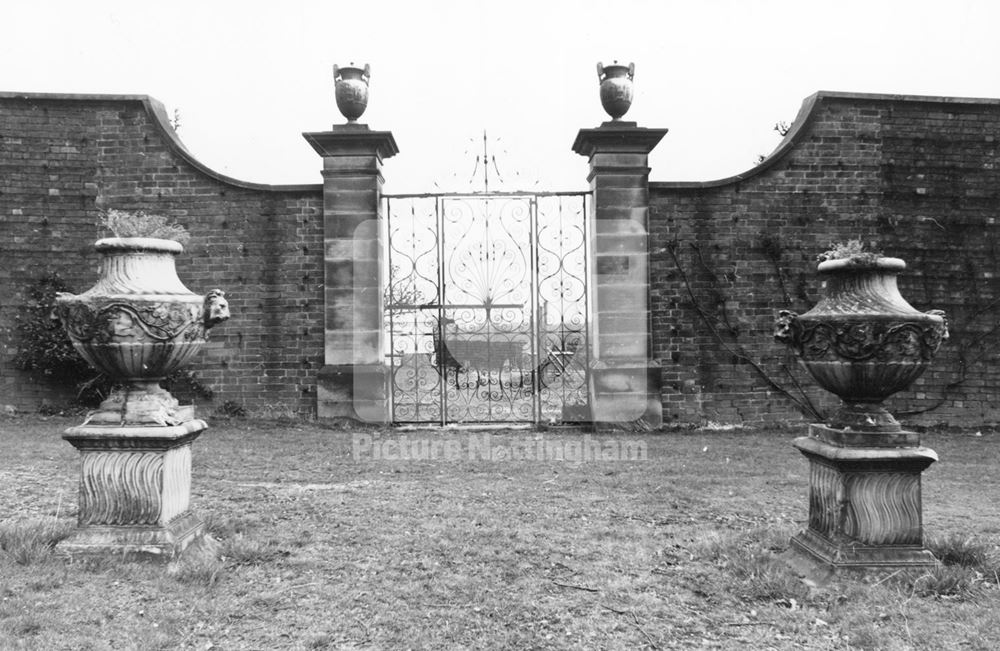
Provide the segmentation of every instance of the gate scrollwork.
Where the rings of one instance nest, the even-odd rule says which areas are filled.
[[[529,194],[387,196],[388,280],[384,297],[394,421],[399,422],[554,422],[583,419],[587,405],[588,335],[586,219],[587,193]]]

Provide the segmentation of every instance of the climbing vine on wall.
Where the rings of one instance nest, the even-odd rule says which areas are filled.
[[[968,313],[948,315],[950,337],[942,352],[954,358],[955,372],[953,379],[942,387],[939,396],[928,405],[919,408],[897,412],[903,417],[929,413],[938,409],[954,398],[955,394],[975,375],[974,370],[985,366],[989,360],[997,357],[997,347],[1000,331],[1000,297],[987,302],[975,302]],[[943,304],[949,298],[942,296],[929,296],[929,304]],[[979,274],[970,262],[965,271],[971,280]]]
[[[701,246],[693,242],[682,243],[675,240],[667,244],[666,250],[673,263],[691,307],[722,349],[731,355],[738,363],[747,365],[765,385],[790,401],[805,415],[818,420],[823,420],[823,413],[810,397],[786,363],[779,364],[780,376],[773,374],[760,359],[752,354],[741,340],[747,335],[746,329],[728,307],[733,301],[729,293],[736,278],[721,278],[704,256]],[[781,264],[781,244],[772,239],[762,238],[760,245],[764,254],[775,266],[780,290],[786,304],[792,303],[787,287],[786,273]],[[701,271],[701,275],[709,279],[709,284],[702,292],[709,301],[699,297],[691,281],[689,271],[682,262],[680,250],[684,246]]]
[[[20,370],[31,373],[53,383],[75,387],[79,405],[94,406],[106,397],[114,386],[110,378],[90,367],[75,349],[61,324],[52,316],[57,293],[73,291],[57,272],[47,272],[23,289],[21,301],[13,318],[16,337],[16,349],[11,365]],[[212,390],[200,382],[191,370],[181,370],[166,378],[162,384],[178,398],[186,403],[196,397],[211,399]]]
[[[94,372],[76,351],[61,326],[52,315],[56,295],[61,292],[69,292],[70,288],[56,272],[48,272],[23,290],[24,299],[20,304],[14,317],[14,327],[17,337],[17,349],[12,361],[15,368],[36,373],[52,381],[74,384],[93,376]]]

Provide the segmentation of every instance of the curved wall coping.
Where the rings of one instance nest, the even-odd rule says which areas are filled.
[[[16,100],[38,102],[137,102],[142,104],[153,125],[160,133],[167,145],[175,154],[200,172],[221,183],[237,188],[272,192],[307,193],[322,192],[322,184],[299,184],[277,185],[254,183],[240,180],[221,174],[202,163],[193,156],[170,125],[166,111],[162,103],[147,95],[117,94],[79,94],[16,92],[0,92],[0,100]]]
[[[1000,107],[1000,99],[909,95],[875,94],[828,91],[819,91],[805,99],[795,119],[781,142],[761,163],[747,171],[725,178],[709,181],[649,182],[650,190],[696,190],[720,187],[735,184],[763,173],[773,166],[799,143],[804,139],[822,104],[829,100],[856,100],[875,103],[921,103],[946,106],[951,105],[976,105]]]

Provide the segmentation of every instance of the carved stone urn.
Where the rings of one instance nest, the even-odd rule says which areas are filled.
[[[335,85],[335,97],[338,108],[350,124],[356,122],[366,110],[369,92],[370,66],[366,64],[363,68],[355,67],[352,62],[349,66],[341,67],[334,65],[333,70]]]
[[[78,295],[62,294],[57,297],[56,315],[63,324],[75,348],[87,362],[121,384],[86,422],[96,424],[133,425],[175,425],[193,418],[191,410],[179,408],[177,400],[159,386],[160,381],[189,362],[206,343],[209,329],[229,318],[228,305],[221,290],[213,289],[205,298],[194,294],[181,283],[175,268],[175,256],[183,251],[182,244],[169,240],[146,238],[108,238],[97,241],[95,248],[102,256],[100,276],[96,286]]]
[[[881,404],[885,398],[908,387],[922,375],[948,333],[944,313],[937,310],[922,313],[913,308],[901,295],[897,286],[897,275],[907,267],[899,258],[867,257],[828,260],[818,264],[818,271],[826,282],[825,296],[813,309],[802,315],[780,311],[774,337],[792,348],[805,368],[823,388],[839,396],[844,404],[828,423],[834,429],[883,434],[901,432],[901,426]],[[891,443],[897,439],[884,437],[871,438],[868,444]]]
[[[600,96],[603,108],[611,116],[613,121],[619,121],[630,108],[633,98],[633,82],[635,66],[633,62],[627,66],[614,61],[611,65],[605,66],[598,62],[597,69],[600,86]]]
[[[61,320],[74,346],[89,363],[121,384],[82,425],[69,428],[62,436],[81,452],[81,474],[77,528],[58,548],[72,554],[136,555],[164,559],[172,559],[203,532],[203,523],[189,508],[192,443],[208,425],[195,417],[193,406],[180,407],[177,400],[159,385],[159,381],[188,362],[206,342],[209,329],[230,317],[223,291],[214,289],[204,298],[186,289],[177,276],[174,263],[183,246],[174,241],[148,238],[111,238],[98,241],[95,247],[102,257],[98,284],[79,295],[63,294],[57,297],[56,316]]]
[[[821,262],[817,270],[827,283],[824,298],[811,310],[801,315],[781,310],[776,321],[775,338],[793,349],[800,361],[821,386],[842,398],[842,406],[826,423],[809,425],[809,435],[795,439],[794,445],[810,462],[809,526],[791,540],[793,548],[829,567],[862,569],[935,565],[935,558],[922,544],[921,472],[938,459],[935,452],[920,445],[919,433],[906,431],[881,404],[885,398],[908,387],[922,374],[949,333],[943,311],[919,312],[899,294],[895,278],[907,265],[900,259],[867,254]]]

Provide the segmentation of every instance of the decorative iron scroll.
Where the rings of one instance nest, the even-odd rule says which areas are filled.
[[[587,320],[586,194],[507,194],[389,196],[386,200],[388,280],[384,296],[393,417],[395,422],[556,422],[585,419],[587,408]]]

